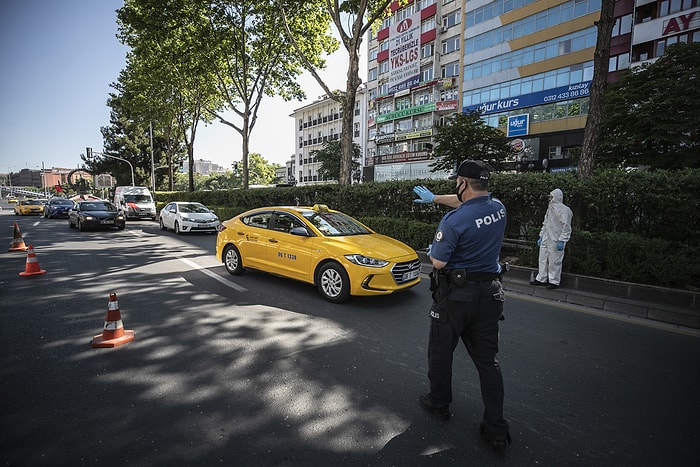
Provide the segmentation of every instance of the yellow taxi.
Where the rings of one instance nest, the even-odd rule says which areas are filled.
[[[15,215],[30,215],[34,214],[39,215],[43,214],[44,205],[41,201],[28,199],[29,200],[22,200],[18,201],[14,207],[14,211]]]
[[[15,195],[11,194],[9,194],[8,196],[7,194],[6,201],[9,203],[17,203],[18,201],[17,197]]]
[[[395,239],[375,232],[351,217],[321,204],[312,207],[288,206],[264,207],[248,211],[220,224],[217,235],[216,254],[230,274],[239,275],[247,269],[255,269],[315,285],[323,298],[334,303],[344,302],[351,296],[362,296],[385,295],[413,287],[420,282],[421,263],[415,250]]]

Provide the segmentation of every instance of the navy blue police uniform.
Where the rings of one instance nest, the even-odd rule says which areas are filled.
[[[503,415],[504,390],[501,370],[496,357],[498,350],[499,322],[502,318],[504,294],[500,280],[501,268],[499,257],[506,224],[506,207],[490,194],[470,199],[445,215],[440,223],[431,247],[430,256],[446,264],[445,268],[433,270],[433,301],[430,312],[431,319],[428,355],[431,404],[436,408],[444,408],[449,418],[449,405],[452,401],[452,372],[453,352],[461,338],[479,373],[482,397],[485,408],[481,430],[486,439],[497,437],[509,437],[509,427]]]

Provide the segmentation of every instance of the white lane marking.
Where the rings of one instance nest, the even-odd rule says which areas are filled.
[[[234,289],[240,292],[246,292],[248,289],[239,285],[229,281],[222,278],[218,275],[210,271],[204,267],[197,264],[185,258],[178,257],[178,259],[194,269],[198,270],[221,283],[226,286]]]

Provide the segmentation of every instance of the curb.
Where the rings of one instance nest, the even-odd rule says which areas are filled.
[[[518,266],[511,266],[510,271],[503,276],[504,289],[508,291],[550,300],[588,307],[631,317],[644,319],[694,329],[700,329],[700,293],[696,292],[637,284],[563,273],[560,287],[554,290],[529,285],[537,273],[536,269]],[[416,251],[424,265],[423,271],[432,270],[432,265],[424,251]]]

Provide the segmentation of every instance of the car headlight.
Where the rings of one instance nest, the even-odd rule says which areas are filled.
[[[120,220],[124,219],[124,215],[122,214],[118,214],[117,217],[118,220]]]
[[[345,258],[351,262],[357,265],[371,267],[380,268],[385,266],[390,263],[387,261],[369,257],[359,254],[353,254],[349,255],[345,255]]]
[[[94,219],[93,216],[86,215],[85,217],[84,215],[84,220],[92,220]]]
[[[186,222],[190,222],[195,223],[196,221],[195,219],[186,217],[182,217],[182,221]]]

